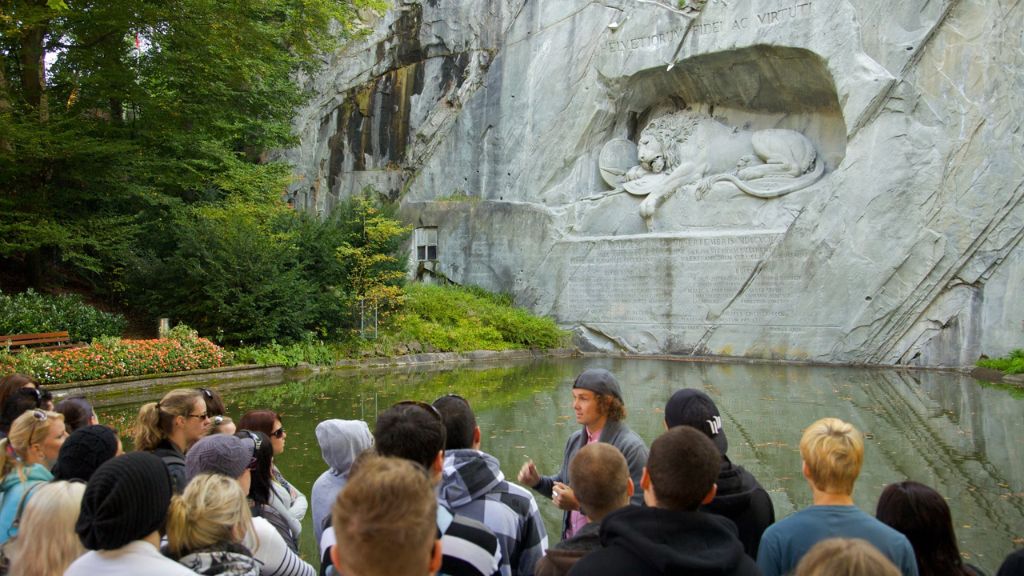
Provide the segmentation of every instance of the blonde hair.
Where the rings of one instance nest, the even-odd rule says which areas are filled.
[[[25,505],[18,534],[8,544],[8,550],[12,557],[11,576],[60,576],[74,560],[83,554],[85,550],[75,530],[85,486],[79,482],[55,481],[41,486],[34,491],[33,496]]]
[[[429,570],[429,561],[436,538],[436,498],[425,470],[408,460],[394,457],[370,456],[361,462],[335,501],[332,512],[332,521],[337,541],[335,552],[340,564],[339,570],[366,576],[402,574],[426,574]]]
[[[237,480],[220,474],[199,474],[190,481],[182,494],[173,496],[170,504],[166,525],[169,551],[175,556],[180,557],[195,550],[225,543],[239,543],[245,536],[252,522],[246,496]]]
[[[33,409],[25,412],[16,418],[12,424],[8,436],[0,441],[0,476],[4,476],[16,467],[19,473],[19,478],[24,481],[23,471],[28,457],[28,451],[31,446],[45,441],[50,432],[51,423],[56,419],[63,423],[64,417],[59,413],[37,409]],[[40,419],[38,414],[44,414],[45,418]]]
[[[802,558],[796,568],[795,576],[900,576],[901,572],[894,564],[866,540],[858,539],[830,538],[818,542]]]
[[[187,388],[173,390],[164,395],[159,402],[151,402],[143,405],[139,410],[133,434],[134,445],[136,450],[145,451],[154,451],[162,441],[170,436],[174,429],[174,421],[177,416],[187,417],[191,412],[197,400],[201,399],[201,392],[196,389]]]
[[[864,446],[862,434],[850,424],[835,418],[824,418],[815,422],[804,430],[800,443],[800,451],[802,458],[808,469],[810,480],[816,489],[827,493],[852,495],[855,482],[859,474],[863,461]]]

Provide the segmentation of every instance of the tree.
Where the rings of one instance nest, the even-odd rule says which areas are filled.
[[[123,273],[122,263],[143,246],[150,246],[169,220],[189,206],[241,201],[260,204],[283,195],[288,167],[261,161],[263,151],[291,143],[290,118],[304,95],[293,79],[295,72],[312,69],[317,54],[335,47],[334,21],[342,36],[358,31],[357,9],[384,7],[379,0],[0,0],[0,268],[37,286],[55,275],[54,266],[101,289],[116,290]],[[47,73],[42,63],[53,60]]]
[[[401,283],[405,276],[404,265],[396,256],[398,246],[408,235],[411,229],[383,212],[364,196],[352,199],[348,220],[348,237],[337,250],[337,256],[347,270],[346,293],[358,308],[362,324],[367,315],[385,314],[402,304]]]

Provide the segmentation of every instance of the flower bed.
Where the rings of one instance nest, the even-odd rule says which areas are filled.
[[[229,354],[208,340],[201,338],[165,338],[154,340],[135,340],[101,339],[87,347],[38,353],[8,354],[0,353],[0,373],[19,372],[29,374],[45,383],[60,383],[128,376],[136,376],[220,367],[230,363]]]

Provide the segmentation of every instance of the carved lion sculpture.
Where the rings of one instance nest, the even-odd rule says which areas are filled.
[[[646,197],[640,207],[640,216],[649,220],[659,206],[679,190],[694,185],[696,199],[701,200],[717,182],[727,182],[745,193],[760,198],[776,198],[807,187],[820,179],[824,172],[823,162],[818,159],[815,147],[803,134],[788,129],[745,130],[728,126],[707,115],[684,109],[659,116],[650,121],[641,133],[637,146],[638,164],[627,171],[623,187],[628,193]]]

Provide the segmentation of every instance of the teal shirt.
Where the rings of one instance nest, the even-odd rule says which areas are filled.
[[[23,494],[34,485],[52,480],[53,476],[46,468],[38,463],[24,469],[25,482],[21,480],[17,470],[13,470],[6,475],[0,485],[0,537],[0,545],[4,544],[11,538],[17,534],[17,530],[13,525]]]
[[[801,558],[819,541],[830,538],[860,538],[868,541],[893,562],[904,576],[919,576],[913,548],[904,535],[854,506],[810,506],[772,525],[764,532],[758,552],[757,563],[764,576],[782,576],[793,572]]]

